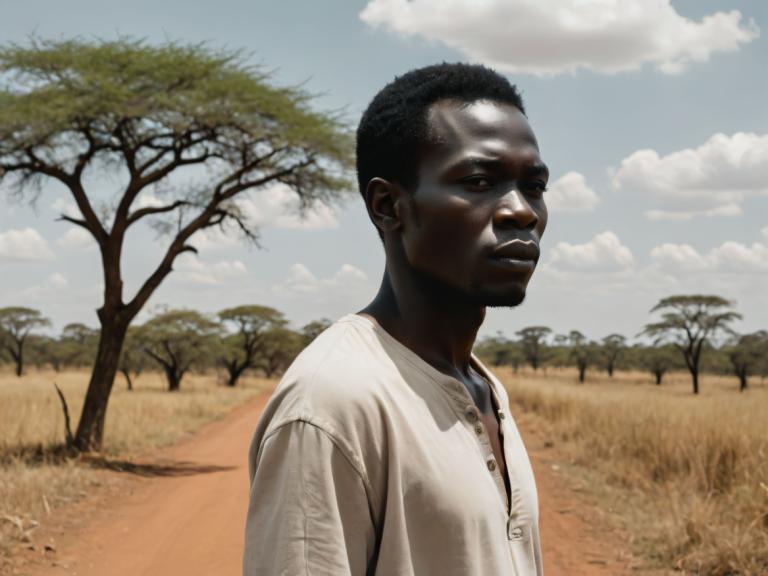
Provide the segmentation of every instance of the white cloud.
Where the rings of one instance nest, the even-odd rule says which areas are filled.
[[[166,203],[161,200],[154,195],[150,192],[145,191],[139,195],[135,202],[135,208],[140,209],[150,207],[157,207],[164,206]]]
[[[634,260],[632,253],[619,239],[616,234],[611,231],[605,231],[595,236],[588,242],[581,244],[571,244],[567,242],[558,242],[549,252],[546,266],[551,269],[579,272],[601,272],[624,271],[630,270],[633,266]]]
[[[303,218],[299,213],[299,199],[296,193],[289,187],[283,184],[278,184],[252,194],[238,203],[245,216],[252,224],[262,227],[272,226],[277,228],[318,230],[323,229],[336,229],[338,225],[334,212],[331,207],[321,202],[317,202],[308,208]]]
[[[651,259],[665,271],[675,273],[685,272],[716,273],[763,273],[768,271],[768,243],[755,242],[750,246],[734,241],[728,241],[704,254],[699,253],[696,249],[687,244],[664,243],[653,248],[651,252]]]
[[[592,212],[600,200],[595,191],[588,186],[585,178],[582,174],[573,171],[565,174],[550,185],[546,195],[546,203],[549,210],[565,212]]]
[[[672,220],[689,219],[697,215],[710,216],[737,216],[741,214],[741,205],[748,195],[768,195],[768,135],[759,135],[751,133],[737,133],[732,136],[716,134],[696,149],[684,149],[661,157],[656,151],[648,149],[638,151],[623,160],[613,179],[616,188],[655,199],[662,205],[658,208],[645,213],[648,218],[654,220]]]
[[[178,273],[178,277],[180,280],[196,284],[211,285],[221,285],[243,277],[247,275],[247,268],[243,262],[239,260],[221,261],[214,263],[208,263],[191,254],[183,254],[177,258],[175,268]]]
[[[63,288],[67,286],[68,282],[67,278],[63,275],[59,273],[54,273],[49,277],[48,282],[52,287],[57,288]]]
[[[68,280],[62,273],[53,273],[43,283],[27,287],[27,288],[21,291],[21,295],[32,302],[39,299],[44,299],[48,300],[52,296],[56,297],[61,295],[63,289],[68,286]]]
[[[59,238],[56,242],[57,245],[64,248],[94,248],[96,245],[92,236],[88,231],[80,227],[74,227],[69,230]]]
[[[321,202],[316,202],[306,210],[304,217],[300,214],[298,196],[287,185],[279,184],[256,192],[237,201],[237,205],[248,224],[256,228],[272,228],[314,230],[336,229],[338,225],[334,211],[331,207]],[[198,250],[216,250],[241,246],[246,240],[240,229],[229,221],[223,227],[216,227],[198,232],[192,237],[191,242]]]
[[[367,275],[360,269],[350,264],[343,264],[333,276],[326,278],[319,278],[310,271],[308,267],[301,263],[295,263],[290,269],[288,277],[283,281],[273,286],[272,290],[274,294],[282,296],[291,295],[313,295],[317,297],[342,296],[347,293],[355,291],[362,287],[367,287]]]
[[[23,229],[11,229],[4,232],[0,232],[0,261],[40,261],[53,259],[54,255],[47,242],[35,229],[29,228]]]
[[[216,250],[235,247],[240,245],[243,241],[242,235],[240,231],[229,225],[225,225],[224,229],[218,226],[195,233],[191,239],[191,244],[199,250]]]
[[[662,73],[679,74],[690,62],[706,62],[715,52],[732,52],[759,36],[759,30],[752,20],[743,24],[740,11],[714,12],[697,22],[679,15],[669,0],[370,0],[359,17],[372,28],[382,26],[406,36],[419,36],[446,44],[474,60],[488,64],[506,72],[550,75],[586,69],[604,73],[614,73],[639,69],[643,64],[654,64]]]
[[[58,215],[64,215],[75,218],[80,218],[81,216],[77,205],[72,201],[58,196],[50,206],[50,209]]]

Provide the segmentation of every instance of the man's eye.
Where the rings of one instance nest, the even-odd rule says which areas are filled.
[[[524,184],[520,187],[527,193],[537,195],[541,195],[547,190],[547,186],[546,182],[540,181],[533,181]]]
[[[483,176],[473,176],[463,180],[464,183],[470,186],[478,188],[487,188],[492,186],[492,182],[490,178]]]

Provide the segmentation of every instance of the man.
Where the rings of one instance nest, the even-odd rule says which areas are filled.
[[[370,217],[383,241],[387,265],[377,297],[362,311],[341,318],[315,340],[295,361],[277,388],[258,425],[250,452],[251,498],[247,518],[244,575],[530,576],[542,574],[536,491],[530,463],[511,415],[505,389],[470,352],[488,306],[514,306],[521,303],[539,255],[539,243],[548,217],[543,197],[548,175],[517,90],[506,79],[481,65],[443,64],[415,70],[395,79],[375,97],[361,119],[357,135],[358,182]]]

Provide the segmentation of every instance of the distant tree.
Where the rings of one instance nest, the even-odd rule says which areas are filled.
[[[332,321],[326,318],[321,318],[321,319],[313,321],[307,324],[301,329],[301,333],[305,346],[311,342],[332,324]]]
[[[40,328],[50,326],[50,320],[44,317],[38,310],[24,307],[6,307],[0,309],[0,342],[15,364],[15,374],[20,377],[24,370],[24,359],[25,343],[32,332]]]
[[[129,326],[121,353],[118,368],[120,372],[125,377],[127,389],[133,392],[134,379],[139,377],[147,365],[147,358],[148,354],[145,351],[143,342],[144,338],[144,332],[141,327]]]
[[[567,336],[559,336],[557,339],[558,343],[564,343],[568,346],[569,352],[569,356],[576,365],[579,374],[578,378],[580,383],[584,383],[586,370],[590,364],[595,360],[596,352],[596,346],[588,340],[584,334],[576,330],[572,330]]]
[[[247,192],[280,185],[296,193],[301,209],[310,211],[318,200],[329,200],[350,189],[347,169],[351,164],[351,137],[338,116],[311,111],[309,95],[299,89],[272,87],[269,75],[249,64],[240,52],[215,51],[204,44],[183,45],[176,43],[154,46],[142,40],[76,40],[32,40],[28,46],[8,45],[0,48],[0,183],[10,184],[17,194],[37,196],[41,179],[52,179],[69,191],[79,214],[64,214],[59,218],[89,232],[98,248],[103,272],[103,301],[97,311],[101,329],[98,349],[73,445],[83,451],[101,449],[107,407],[128,326],[172,270],[177,256],[196,251],[191,241],[196,233],[216,227],[238,231],[255,242],[259,230],[240,205]],[[156,266],[131,297],[125,299],[122,256],[129,228],[149,222],[169,238]],[[86,176],[99,170],[119,173],[121,181],[114,196],[105,199],[102,184],[92,187]],[[198,168],[189,179],[189,168]]]
[[[521,347],[517,342],[509,340],[500,332],[493,336],[488,336],[478,341],[474,349],[474,353],[484,362],[496,367],[503,366],[511,366],[516,373],[520,365],[524,360]]]
[[[673,345],[668,344],[645,347],[640,352],[640,364],[653,375],[655,380],[655,385],[661,385],[663,378],[666,373],[680,365],[679,353]]]
[[[80,367],[92,365],[95,358],[99,335],[99,331],[84,324],[80,323],[69,323],[63,329],[59,338],[60,352],[64,365]]]
[[[141,337],[146,353],[160,365],[166,376],[169,391],[174,392],[180,390],[181,381],[193,366],[204,362],[210,354],[217,341],[216,337],[220,334],[219,324],[192,310],[169,310],[154,317],[141,327]]]
[[[662,319],[658,322],[648,324],[641,333],[656,338],[658,343],[668,338],[680,352],[691,375],[694,395],[699,393],[699,379],[701,355],[705,344],[716,336],[719,332],[732,333],[729,324],[742,316],[729,309],[734,306],[731,302],[718,296],[706,295],[680,295],[663,298],[652,308],[651,312],[662,311]]]
[[[223,324],[234,326],[236,333],[226,336],[223,342],[223,350],[219,362],[227,371],[228,377],[227,384],[232,387],[236,386],[239,379],[245,371],[255,367],[259,356],[266,345],[266,338],[272,329],[285,326],[287,322],[281,312],[267,306],[247,305],[223,310],[217,315]]]
[[[612,377],[618,360],[625,350],[626,348],[626,338],[622,335],[613,333],[607,336],[602,339],[601,348],[601,352],[605,367],[609,376]]]
[[[274,327],[267,331],[264,339],[265,345],[259,355],[258,365],[263,371],[267,378],[271,378],[277,374],[284,372],[291,363],[305,346],[305,340],[306,336],[293,331],[284,327]]]
[[[759,371],[761,362],[765,362],[768,357],[768,332],[762,330],[749,334],[737,335],[724,347],[723,351],[728,357],[734,373],[739,378],[739,391],[744,392],[748,387],[748,378]]]
[[[524,357],[534,370],[538,369],[542,362],[542,358],[546,344],[545,340],[552,332],[550,328],[542,326],[524,327],[516,333],[519,337],[519,341],[522,351]]]

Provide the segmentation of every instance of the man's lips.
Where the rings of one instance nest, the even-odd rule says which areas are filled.
[[[517,260],[522,261],[529,260],[534,262],[538,261],[540,252],[537,242],[531,241],[514,240],[501,245],[493,250],[490,258],[506,260]]]
[[[507,269],[520,272],[528,272],[532,273],[538,260],[540,252],[537,243],[530,241],[514,240],[501,245],[493,250],[490,256],[492,260],[495,264],[500,265]]]

